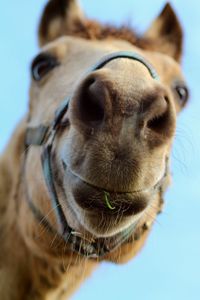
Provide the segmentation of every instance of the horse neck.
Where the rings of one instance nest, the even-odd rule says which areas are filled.
[[[24,144],[25,124],[25,120],[26,119],[22,120],[13,134],[8,144],[3,153],[0,157],[0,214],[1,216],[0,221],[12,205],[14,201],[15,196],[15,192],[19,176],[21,166],[21,157],[24,150]]]
[[[20,219],[24,220],[24,227],[28,227],[30,221],[33,226],[37,226],[37,223],[27,205],[24,193],[19,181],[24,150],[25,120],[23,120],[18,126],[4,152],[0,158],[0,243],[1,247],[0,258],[0,299],[9,300],[43,300],[66,299],[77,287],[92,270],[95,267],[96,263],[82,259],[70,252],[66,255],[57,257],[45,252],[44,248],[40,249],[34,243],[28,245],[21,229]],[[23,216],[19,213],[26,211]]]
[[[19,279],[25,271],[25,264],[23,264],[22,256],[25,256],[26,250],[21,239],[16,226],[17,216],[15,199],[16,197],[15,193],[20,171],[20,154],[22,153],[22,149],[25,124],[24,119],[17,128],[0,158],[0,243],[1,247],[0,258],[0,299],[19,299],[14,296],[18,294],[16,290],[19,283]],[[18,267],[19,263],[21,264],[21,273]]]

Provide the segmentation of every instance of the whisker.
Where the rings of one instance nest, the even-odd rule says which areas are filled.
[[[45,216],[44,214],[44,216],[39,223],[39,225],[42,224],[43,220],[44,222],[46,218],[47,220],[47,216],[48,218],[51,214],[52,213],[57,209],[55,208],[59,208],[57,207],[61,206],[61,204],[57,204],[56,206],[51,208]]]
[[[154,224],[155,223],[159,225],[159,226],[163,226],[162,225],[157,219],[157,216],[156,215],[154,216],[150,214],[152,213],[145,211],[144,210],[144,214],[149,218],[151,218],[151,222],[152,220]]]
[[[51,242],[50,244],[50,248],[52,248],[55,241],[58,236],[58,235],[59,234],[55,233],[54,237]]]

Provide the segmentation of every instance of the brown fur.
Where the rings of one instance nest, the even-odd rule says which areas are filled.
[[[79,105],[76,99],[80,98],[81,84],[67,114],[71,123],[70,128],[61,132],[56,143],[56,155],[57,168],[61,173],[61,184],[63,179],[61,170],[59,152],[64,149],[67,153],[73,168],[89,182],[95,178],[95,184],[102,188],[113,189],[113,187],[121,188],[122,192],[137,190],[152,186],[164,165],[163,157],[169,156],[175,125],[175,115],[181,108],[170,87],[173,78],[183,79],[179,66],[173,59],[180,60],[182,49],[182,34],[180,25],[171,7],[167,5],[164,11],[144,37],[138,38],[130,28],[118,28],[102,26],[96,22],[86,20],[74,1],[51,0],[46,7],[41,21],[39,33],[40,44],[44,46],[43,51],[56,56],[60,66],[55,73],[49,74],[40,83],[32,82],[30,94],[30,109],[26,117],[18,126],[0,160],[0,300],[50,300],[67,299],[98,264],[98,260],[87,259],[71,251],[68,245],[58,236],[46,231],[42,225],[37,222],[27,203],[25,189],[28,188],[35,205],[47,216],[52,225],[56,226],[55,216],[51,206],[40,163],[40,151],[34,147],[29,148],[25,165],[24,160],[25,151],[24,142],[27,125],[37,126],[41,123],[50,123],[57,108],[67,94],[72,94],[77,89],[76,82],[81,81],[84,87],[83,75],[87,68],[107,53],[122,50],[129,50],[139,52],[155,66],[161,78],[161,83],[157,84],[149,75],[143,65],[135,62],[128,63],[124,61],[113,62],[95,74],[102,84],[111,91],[112,97],[108,97],[105,90],[104,100],[107,101],[107,114],[112,116],[107,124],[100,134],[95,132],[95,140],[91,138],[92,134],[81,120],[78,114]],[[162,195],[169,183],[170,175],[168,174],[165,184],[159,192],[152,196],[151,204],[141,216],[133,235],[115,251],[106,256],[104,260],[123,263],[134,257],[144,244],[156,215],[160,212],[162,204]],[[108,219],[105,207],[98,209],[104,217],[101,229],[99,215],[91,211],[87,214],[78,202],[66,201],[65,213],[68,223],[75,229],[91,235],[90,230],[100,235],[112,234],[127,224],[133,216],[124,214],[124,220],[118,220],[110,214]],[[130,131],[131,135],[134,131],[133,125],[135,109],[139,109],[137,113],[151,112],[151,100],[158,101],[165,93],[170,106],[168,131],[163,129],[161,136],[158,130],[155,136],[149,132],[148,151],[133,139],[129,140],[130,135],[123,133]],[[84,224],[80,224],[70,205],[74,205],[79,212]],[[145,205],[139,197],[136,201],[138,210],[135,214],[143,211]],[[70,192],[75,184],[69,176],[73,183],[64,182]],[[109,178],[111,166],[115,175],[107,182],[104,178]],[[87,158],[84,169],[80,167],[83,157]],[[112,106],[113,96],[115,94],[115,107]],[[66,73],[70,69],[70,76]],[[72,37],[60,37],[66,35]]]
[[[140,36],[131,28],[126,26],[116,27],[109,25],[108,26],[100,24],[97,21],[84,19],[82,15],[73,13],[74,22],[72,27],[66,26],[65,22],[61,22],[59,32],[54,32],[51,37],[51,32],[48,31],[50,22],[57,20],[61,15],[63,19],[67,18],[68,5],[69,7],[72,1],[61,1],[60,5],[56,7],[56,1],[51,1],[50,5],[47,6],[43,15],[39,31],[40,41],[41,45],[52,40],[56,37],[60,36],[64,33],[70,35],[92,40],[118,39],[125,40],[140,48],[154,51],[159,50],[159,52],[170,54],[172,56],[177,60],[180,60],[182,53],[182,41],[183,37],[182,30],[177,17],[170,5],[171,4],[167,4],[162,12],[152,25],[144,36]],[[65,5],[65,9],[63,9],[63,5]],[[176,43],[176,47],[172,46]]]

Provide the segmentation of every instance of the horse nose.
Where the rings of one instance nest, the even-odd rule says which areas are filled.
[[[106,113],[109,108],[109,102],[110,98],[109,93],[109,89],[106,84],[102,81],[100,77],[96,75],[92,75],[83,82],[78,91],[78,95],[76,96],[75,105],[76,117],[82,124],[93,127],[99,126],[103,123]]]
[[[97,128],[102,125],[108,128],[114,119],[117,118],[118,122],[124,122],[125,127],[127,119],[130,127],[130,118],[133,117],[132,130],[135,135],[144,137],[148,135],[151,140],[152,135],[157,136],[171,135],[174,122],[171,115],[173,115],[170,111],[170,102],[163,88],[154,88],[154,92],[141,90],[141,93],[137,93],[136,97],[133,87],[128,85],[122,94],[120,87],[119,87],[106,77],[105,78],[98,73],[94,73],[84,80],[78,89],[72,105],[73,108],[74,120],[79,123],[79,127],[83,128],[85,126],[93,128]]]

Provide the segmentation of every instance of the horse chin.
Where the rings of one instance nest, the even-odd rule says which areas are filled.
[[[107,215],[99,214],[99,217],[95,214],[88,213],[84,211],[80,210],[76,216],[80,223],[80,225],[84,230],[87,234],[92,235],[92,237],[99,238],[104,238],[113,237],[130,227],[136,227],[136,226],[142,215],[143,214],[141,214],[127,218],[122,216],[117,218],[109,218]]]

